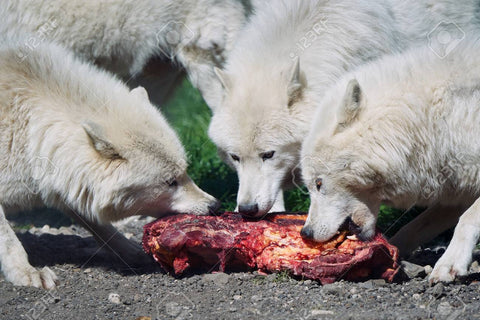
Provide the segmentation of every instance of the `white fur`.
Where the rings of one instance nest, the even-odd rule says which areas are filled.
[[[457,215],[462,215],[456,228],[454,237],[446,252],[436,265],[430,277],[430,281],[452,281],[456,275],[464,275],[467,271],[473,249],[480,234],[480,213],[477,200],[480,195],[480,145],[477,138],[480,134],[480,40],[466,39],[449,55],[441,60],[428,46],[410,50],[404,54],[386,57],[375,63],[368,64],[347,75],[329,90],[319,109],[302,149],[304,181],[310,192],[311,204],[304,232],[319,242],[332,237],[346,218],[350,217],[361,229],[360,237],[367,238],[373,235],[379,206],[384,203],[400,208],[409,208],[414,205],[435,207],[440,217],[430,210],[425,213],[423,228],[418,225],[418,232],[429,232],[447,228]],[[443,220],[449,221],[438,228],[429,226],[428,220]],[[468,209],[454,209],[450,217],[441,207],[463,207]],[[322,186],[317,190],[318,179],[322,179]]]
[[[157,217],[170,213],[183,212],[207,214],[212,206],[216,205],[216,200],[199,189],[186,174],[187,160],[181,143],[164,118],[149,101],[146,91],[141,87],[131,90],[107,73],[79,61],[68,51],[55,44],[40,44],[33,52],[25,48],[5,47],[0,50],[0,213],[1,265],[6,278],[16,284],[40,285],[39,278],[29,264],[23,249],[5,220],[2,208],[28,209],[38,206],[53,207],[73,216],[80,223],[93,232],[96,238],[113,250],[128,250],[122,255],[126,261],[139,261],[140,247],[136,252],[127,251],[135,248],[108,223],[133,215],[142,214]],[[44,287],[52,288],[53,278],[49,272],[44,272]]]
[[[78,55],[122,76],[128,76],[140,73],[148,61],[154,57],[163,56],[175,58],[181,66],[185,68],[194,86],[198,87],[211,107],[216,107],[221,88],[213,73],[213,67],[222,65],[233,45],[238,32],[244,24],[246,12],[239,0],[204,0],[200,1],[192,0],[169,1],[165,0],[130,0],[84,1],[57,0],[46,2],[31,0],[5,0],[0,7],[0,37],[7,37],[13,39],[21,37],[24,46],[33,49],[46,39],[53,40],[71,49]],[[170,38],[169,29],[178,33],[179,39]],[[29,35],[23,40],[25,34]]]
[[[345,0],[339,1],[301,0],[284,0],[257,4],[257,11],[242,33],[223,70],[219,74],[227,90],[221,107],[215,109],[208,134],[216,144],[225,161],[236,169],[240,182],[237,200],[238,205],[258,204],[258,216],[265,214],[275,206],[275,210],[284,210],[283,199],[279,197],[285,187],[292,184],[292,179],[298,180],[299,157],[301,143],[306,135],[318,100],[322,97],[326,88],[348,70],[366,61],[402,48],[401,36],[397,29],[392,11],[388,1]],[[274,158],[262,161],[262,153],[275,151]],[[299,58],[300,72],[294,79],[294,65]],[[302,45],[304,36],[310,39],[303,51],[296,45]],[[231,159],[231,154],[237,155],[241,160],[237,163]]]

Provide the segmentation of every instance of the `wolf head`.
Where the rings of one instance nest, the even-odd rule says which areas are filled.
[[[251,72],[242,69],[235,74],[229,74],[229,71],[215,70],[217,75],[224,87],[224,97],[221,106],[215,109],[209,129],[209,135],[218,148],[220,156],[232,167],[237,171],[239,182],[239,189],[237,197],[238,210],[246,215],[258,217],[268,213],[276,201],[284,186],[291,183],[292,171],[298,163],[302,139],[308,129],[308,121],[305,117],[303,107],[303,92],[306,84],[306,80],[301,71],[299,61],[290,61],[290,64],[275,74],[267,74],[263,72]]]
[[[362,239],[368,239],[374,235],[377,216],[383,196],[380,192],[384,175],[383,170],[384,163],[378,159],[374,160],[375,156],[370,152],[364,151],[369,149],[360,138],[363,134],[358,131],[360,124],[358,119],[361,115],[365,106],[366,102],[357,80],[351,80],[346,87],[346,92],[342,101],[342,92],[336,92],[327,96],[323,103],[330,106],[323,105],[319,108],[315,120],[302,148],[302,173],[304,182],[309,191],[311,202],[308,217],[302,231],[303,236],[320,242],[328,240],[336,234],[341,226],[347,221],[350,229]],[[358,144],[362,144],[362,148],[358,148]]]
[[[91,181],[92,191],[96,193],[93,199],[98,199],[98,209],[101,213],[118,216],[134,214],[140,214],[158,217],[166,214],[179,213],[207,214],[218,209],[218,201],[198,188],[186,173],[188,160],[182,146],[175,133],[155,108],[150,104],[146,91],[140,87],[130,91],[131,100],[123,102],[130,105],[129,111],[125,108],[118,108],[122,115],[117,115],[117,120],[111,117],[87,119],[81,123],[85,133],[83,137],[89,144],[88,158],[91,162],[84,164],[92,170],[91,175],[97,179]]]
[[[140,87],[130,91],[121,83],[109,87],[112,78],[106,77],[103,82],[105,88],[93,88],[78,95],[72,89],[72,95],[76,96],[67,100],[72,106],[64,108],[65,102],[57,104],[63,109],[52,111],[39,109],[38,122],[55,120],[45,133],[45,126],[35,124],[32,130],[33,139],[42,138],[44,142],[38,144],[44,146],[49,145],[57,151],[40,150],[44,154],[53,154],[50,158],[52,163],[57,169],[52,175],[40,176],[39,189],[47,205],[57,206],[59,197],[70,208],[94,221],[103,222],[114,221],[132,215],[147,215],[155,217],[178,213],[207,214],[217,210],[219,206],[218,200],[199,189],[186,173],[188,160],[181,144],[175,133],[155,107],[149,103],[146,91]],[[102,90],[110,90],[107,96]],[[65,117],[58,116],[66,111]],[[61,144],[58,139],[65,139]],[[60,99],[65,99],[63,93]],[[63,85],[68,88],[68,83]]]

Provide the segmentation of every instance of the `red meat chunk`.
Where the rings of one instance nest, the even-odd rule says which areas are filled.
[[[316,243],[303,239],[300,235],[300,231],[306,219],[307,214],[276,214],[267,216],[264,220],[256,221],[249,220],[236,213],[226,213],[221,216],[199,216],[184,214],[162,218],[149,224],[144,227],[143,247],[148,254],[152,254],[155,260],[160,263],[165,270],[180,275],[187,271],[199,272],[259,270],[265,272],[287,271],[293,275],[326,283],[330,283],[340,279],[355,281],[371,278],[382,278],[391,282],[398,269],[398,250],[387,242],[385,238],[378,232],[370,242],[346,239],[346,233],[341,233],[330,241],[323,243]]]

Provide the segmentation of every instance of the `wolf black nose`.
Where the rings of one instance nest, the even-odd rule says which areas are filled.
[[[239,205],[239,211],[242,215],[251,216],[255,216],[258,212],[258,204],[250,204],[246,205]]]
[[[209,213],[212,215],[216,213],[217,213],[221,206],[221,201],[220,201],[217,199],[215,199],[215,202],[213,204],[209,205],[208,210],[209,208]]]
[[[312,228],[308,226],[305,226],[301,229],[300,234],[301,236],[306,239],[313,239],[314,233]]]

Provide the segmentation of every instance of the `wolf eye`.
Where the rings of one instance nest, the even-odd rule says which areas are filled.
[[[263,153],[261,155],[263,161],[268,160],[266,159],[270,159],[274,156],[275,152],[276,151],[271,151]]]
[[[237,162],[241,159],[236,155],[234,154],[230,154],[231,158],[235,161]]]
[[[171,179],[167,181],[166,180],[166,184],[170,187],[174,187],[178,186],[178,183],[176,179],[173,178]]]
[[[322,187],[323,181],[321,178],[319,178],[315,180],[315,184],[316,184],[317,191],[320,191],[321,187]]]

